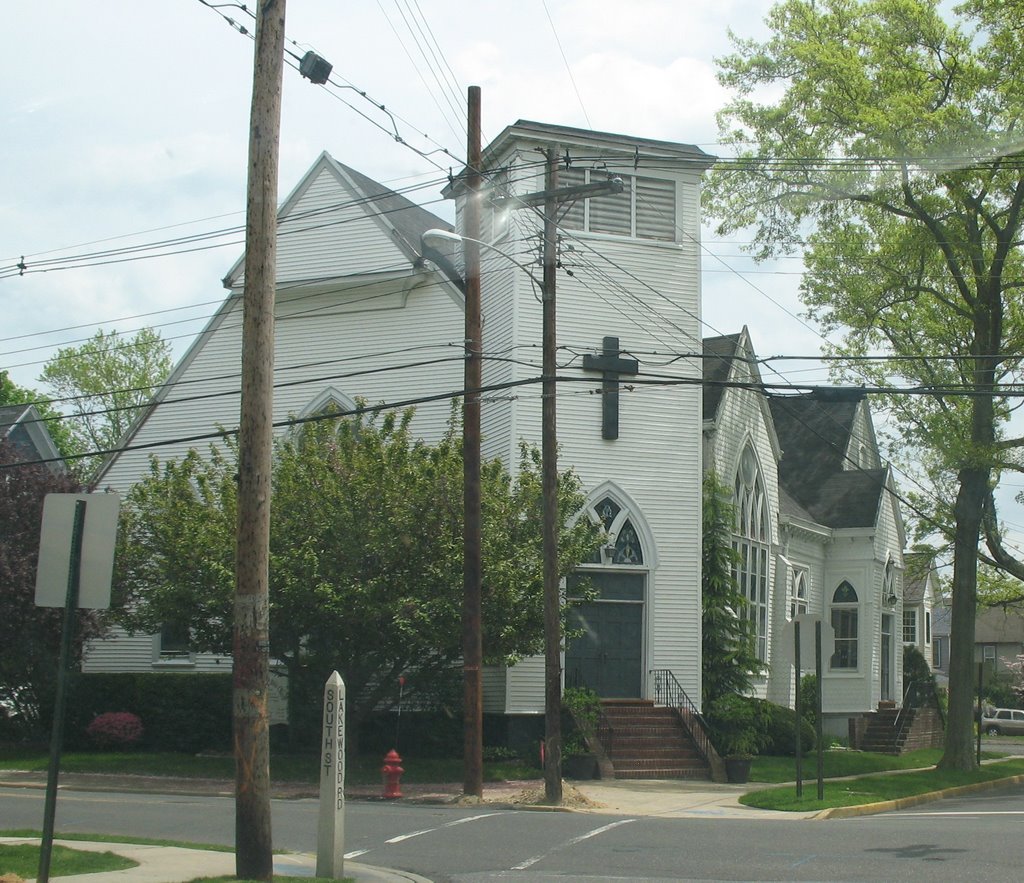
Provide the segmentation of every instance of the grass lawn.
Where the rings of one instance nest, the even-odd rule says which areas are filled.
[[[61,772],[86,773],[102,773],[200,778],[217,778],[230,780],[234,779],[234,762],[230,756],[200,756],[185,754],[133,752],[106,752],[86,753],[68,752],[61,756]],[[463,781],[462,759],[417,758],[406,755],[403,759],[403,783],[442,783]],[[271,779],[280,782],[319,782],[319,756],[280,754],[271,757]],[[47,754],[38,750],[10,748],[0,751],[0,768],[46,772],[49,760]],[[527,764],[513,761],[495,761],[484,763],[484,779],[491,782],[542,777],[542,771]],[[351,785],[380,784],[382,757],[364,756],[347,765],[346,782]]]
[[[908,752],[902,755],[890,755],[841,749],[825,751],[823,757],[823,769],[825,778],[865,774],[900,769],[918,769],[936,765],[943,751],[937,749],[927,749]],[[753,761],[749,781],[769,783],[793,782],[796,778],[796,763],[794,757],[775,756],[756,756]],[[803,758],[803,780],[817,778],[817,753],[811,753]]]
[[[149,838],[134,836],[127,838],[122,835],[115,835],[91,833],[72,833],[60,832],[58,838],[65,841],[106,842],[121,843],[128,842],[141,845],[167,846],[198,850],[222,852],[234,852],[233,846],[194,843],[194,842]],[[34,829],[0,829],[0,836],[7,837],[41,838],[41,831]]]
[[[51,854],[50,877],[117,871],[135,867],[139,863],[108,852],[100,853],[76,850],[54,844]],[[13,874],[25,878],[34,878],[39,870],[40,848],[39,844],[0,844],[0,874]]]
[[[805,780],[802,798],[796,798],[795,786],[789,785],[749,793],[740,798],[740,802],[751,807],[784,811],[808,811],[835,807],[861,805],[912,796],[970,784],[992,781],[1016,775],[1024,775],[1024,759],[1014,759],[986,765],[973,772],[944,771],[933,769],[921,770],[890,775],[866,775],[851,779],[828,780],[824,781],[824,800],[817,800],[817,785],[815,779]]]

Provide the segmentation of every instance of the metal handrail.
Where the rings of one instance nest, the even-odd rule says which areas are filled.
[[[924,707],[927,699],[933,699],[944,725],[944,716],[937,695],[934,683],[930,681],[916,681],[909,683],[905,691],[901,707],[893,724],[898,745],[910,723],[910,716],[904,713]]]
[[[722,760],[712,744],[705,720],[676,678],[672,670],[662,669],[648,672],[653,678],[655,704],[673,708],[687,728],[695,746],[710,766],[714,775],[718,775],[722,766]]]

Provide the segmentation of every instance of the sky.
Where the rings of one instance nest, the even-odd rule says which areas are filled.
[[[219,282],[242,251],[253,41],[228,24],[228,17],[252,31],[252,17],[236,4],[205,5],[199,0],[101,0],[17,0],[6,9],[6,50],[0,58],[0,269],[24,262],[27,273],[0,279],[0,364],[18,384],[35,388],[43,364],[60,346],[77,345],[101,328],[131,332],[146,324],[158,329],[179,356],[226,293]],[[769,0],[630,0],[522,0],[518,3],[391,0],[355,3],[289,0],[286,21],[288,49],[298,57],[311,48],[334,64],[334,79],[353,88],[318,87],[285,67],[280,162],[281,201],[322,151],[395,189],[421,185],[410,197],[448,219],[453,207],[438,194],[445,175],[465,156],[464,117],[467,85],[481,86],[485,143],[519,118],[693,144],[717,154],[715,113],[729,97],[715,79],[715,57],[729,52],[729,27],[742,36],[761,35]],[[760,355],[816,353],[821,340],[797,318],[800,261],[795,258],[755,267],[738,246],[704,231],[705,334],[731,333],[748,324]],[[41,263],[220,230],[232,231],[216,240],[175,247],[176,255],[143,260],[99,257]],[[789,366],[793,379],[824,380],[820,367]]]

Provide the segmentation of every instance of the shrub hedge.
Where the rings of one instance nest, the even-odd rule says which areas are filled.
[[[226,751],[231,749],[232,712],[232,683],[230,674],[205,674],[164,672],[148,673],[87,673],[75,675],[70,685],[65,726],[67,748],[87,750],[92,746],[85,730],[96,716],[110,712],[131,712],[141,719],[145,732],[140,748],[147,750],[197,753],[203,751]]]

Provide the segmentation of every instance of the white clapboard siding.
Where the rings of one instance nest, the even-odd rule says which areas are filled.
[[[421,398],[437,398],[418,405],[412,428],[419,437],[437,441],[449,424],[452,396],[462,388],[463,318],[461,295],[435,272],[414,266],[412,258],[396,246],[390,224],[371,217],[342,168],[324,154],[286,203],[281,213],[293,221],[283,224],[279,241],[279,289],[276,309],[274,422],[283,424],[329,394],[348,402],[395,403]],[[240,409],[241,297],[231,294],[185,355],[127,440],[127,449],[107,464],[100,483],[124,493],[148,473],[150,457],[179,458],[192,446],[202,451],[217,440],[196,438],[237,429]],[[171,663],[159,660],[155,636],[130,636],[116,629],[110,639],[91,643],[83,665],[86,671],[157,670],[171,666],[199,671],[224,669],[225,658],[204,654]],[[322,227],[291,235],[297,224]],[[243,262],[235,265],[236,279]]]

